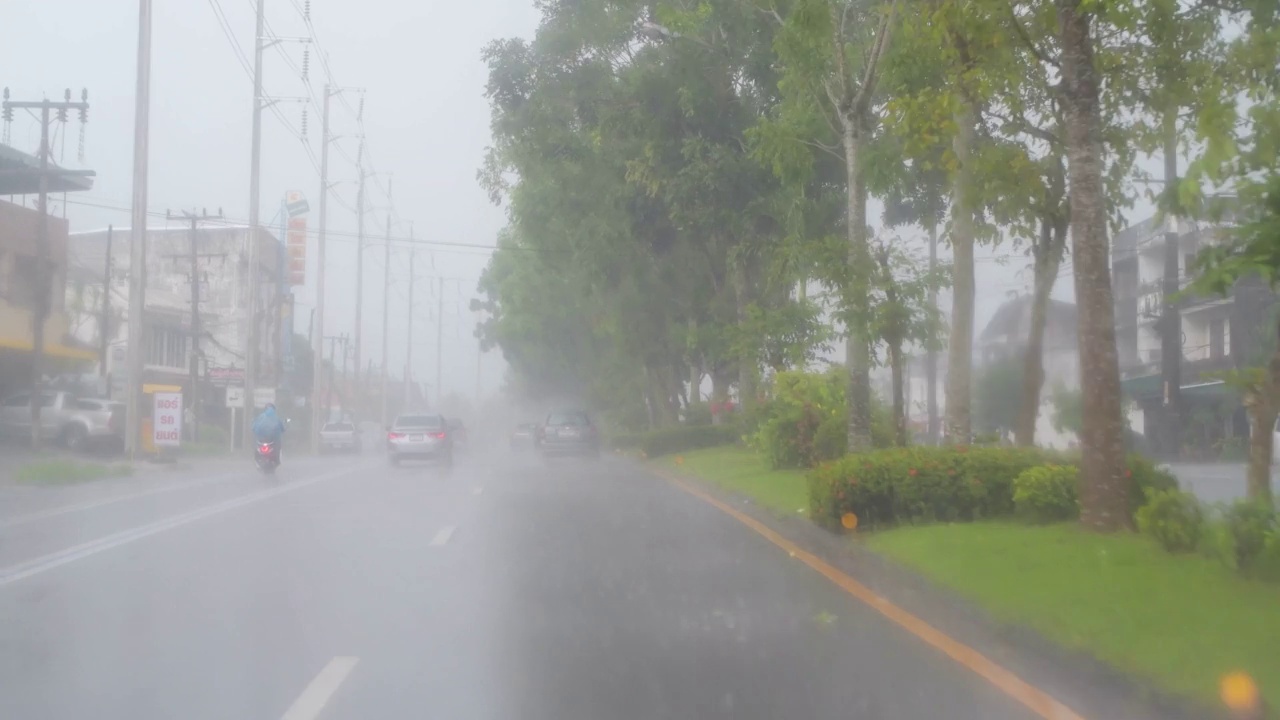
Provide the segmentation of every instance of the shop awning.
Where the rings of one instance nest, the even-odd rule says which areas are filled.
[[[1121,384],[1123,393],[1127,396],[1135,399],[1158,398],[1163,396],[1163,381],[1159,373],[1123,380]],[[1185,384],[1180,387],[1180,395],[1184,397],[1223,397],[1239,394],[1236,390],[1221,380],[1204,381]]]
[[[58,342],[45,341],[43,351],[46,356],[73,360],[94,361],[98,360],[98,353],[87,349],[71,346]],[[24,352],[33,352],[34,348],[32,340],[25,338],[12,338],[0,337],[0,348],[16,350]]]

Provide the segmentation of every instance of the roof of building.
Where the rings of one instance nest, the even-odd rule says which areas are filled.
[[[1032,297],[1029,293],[1014,298],[1001,305],[979,335],[978,342],[982,344],[1000,342],[1009,337],[1025,340],[1029,332]],[[1047,330],[1056,336],[1065,335],[1074,345],[1077,317],[1077,309],[1075,304],[1050,298],[1048,307]]]
[[[38,158],[9,146],[0,144],[0,195],[20,195],[35,194],[40,191],[40,163]],[[93,188],[94,171],[57,168],[51,163],[51,170],[60,171],[49,178],[48,191],[57,193],[68,192],[87,191]]]

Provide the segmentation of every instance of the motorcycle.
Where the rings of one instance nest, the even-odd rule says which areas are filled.
[[[275,470],[280,464],[279,456],[277,450],[279,440],[270,442],[263,442],[259,441],[255,443],[256,447],[255,460],[257,466],[264,474],[273,474]]]
[[[266,474],[273,474],[280,463],[279,447],[280,439],[267,442],[259,441],[255,441],[256,452],[255,453],[255,462],[260,471]],[[291,422],[291,419],[286,419],[285,423],[286,429]]]

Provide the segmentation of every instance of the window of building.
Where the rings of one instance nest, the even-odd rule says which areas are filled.
[[[150,334],[150,343],[146,362],[150,365],[185,369],[187,365],[187,351],[188,339],[186,333],[180,329],[161,327],[152,327]]]
[[[1226,318],[1218,318],[1210,321],[1209,326],[1209,354],[1211,359],[1220,359],[1226,356]]]

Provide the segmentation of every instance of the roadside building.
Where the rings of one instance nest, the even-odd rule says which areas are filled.
[[[195,360],[201,421],[226,423],[226,388],[244,384],[245,346],[250,320],[247,310],[249,230],[247,226],[202,226],[196,233],[196,280],[199,284],[199,338],[193,344],[191,229],[174,221],[173,227],[148,229],[146,258],[147,282],[144,325],[143,384],[179,388],[192,406],[191,363]],[[122,395],[127,384],[126,350],[129,318],[129,228],[113,228],[109,244],[107,229],[70,234],[68,245],[69,271],[73,280],[67,287],[68,304],[78,309],[71,326],[83,342],[98,342],[107,337],[107,366],[113,397]],[[260,355],[259,386],[273,388],[278,376],[280,324],[280,243],[272,234],[261,227],[255,235],[259,246],[260,297],[257,321]],[[103,295],[109,298],[110,313],[102,314]]]
[[[1215,457],[1233,445],[1242,447],[1248,436],[1248,421],[1237,393],[1214,373],[1260,364],[1267,345],[1266,337],[1273,329],[1276,297],[1259,277],[1241,279],[1225,297],[1185,294],[1179,304],[1182,330],[1180,398],[1183,407],[1179,448],[1168,447],[1166,426],[1171,421],[1161,374],[1162,351],[1159,320],[1162,315],[1165,235],[1171,231],[1178,235],[1178,286],[1185,291],[1194,273],[1194,260],[1201,249],[1216,242],[1230,223],[1182,221],[1150,218],[1117,234],[1112,247],[1112,258],[1118,355],[1124,393],[1136,403],[1130,419],[1135,430],[1144,428],[1149,445],[1162,455],[1201,458]]]
[[[39,288],[38,245],[41,217],[31,197],[39,191],[39,162],[37,158],[0,144],[0,196],[9,196],[11,201],[0,201],[0,398],[29,389],[34,355],[33,314]],[[64,302],[64,289],[68,273],[67,260],[68,223],[66,219],[50,215],[43,220],[47,234],[48,314],[44,322],[44,374],[48,377],[90,370],[98,357],[92,347],[79,344],[72,333]],[[49,180],[49,192],[58,194],[92,189],[92,172],[79,175],[54,175]],[[18,196],[24,196],[22,203],[16,201]]]

